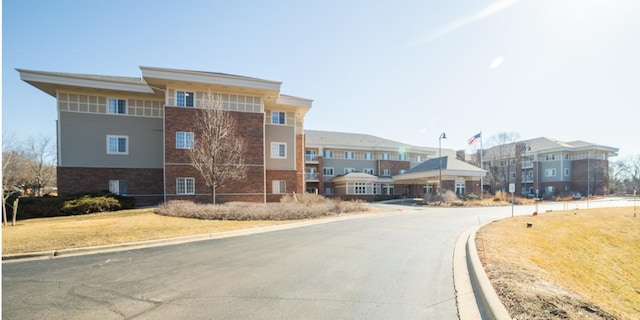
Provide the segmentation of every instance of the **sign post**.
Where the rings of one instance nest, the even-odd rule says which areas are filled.
[[[515,187],[515,183],[510,183],[509,186],[509,192],[511,193],[512,211],[512,217],[514,217],[514,199]]]

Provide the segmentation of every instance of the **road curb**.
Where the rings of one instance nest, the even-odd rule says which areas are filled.
[[[475,240],[476,233],[480,227],[475,226],[462,233],[457,242],[454,253],[454,283],[456,290],[456,297],[458,308],[459,316],[461,320],[474,319],[485,319],[508,320],[512,319],[504,306],[500,300],[485,271],[478,255]]]
[[[356,214],[329,218],[289,223],[271,226],[260,227],[215,233],[195,235],[163,239],[99,246],[63,249],[47,251],[16,254],[2,255],[2,263],[18,262],[52,258],[91,254],[129,250],[177,244],[200,241],[227,238],[255,234],[285,230],[340,221],[360,218],[368,216],[368,214]]]

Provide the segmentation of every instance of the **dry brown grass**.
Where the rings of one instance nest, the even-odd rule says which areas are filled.
[[[202,220],[174,217],[161,216],[153,213],[153,209],[137,209],[112,212],[63,217],[33,219],[20,221],[14,227],[2,227],[2,254],[9,254],[57,250],[61,249],[114,244],[174,237],[229,231],[240,229],[274,225],[286,223],[291,221],[228,221]]]
[[[602,208],[604,209],[574,210],[546,213],[535,216],[521,216],[492,223],[482,228],[477,239],[481,258],[485,261],[488,274],[511,315],[520,319],[552,319],[565,317],[579,319],[610,319],[607,313],[621,319],[640,319],[640,218],[633,218],[633,208]],[[531,222],[531,229],[525,226]]]

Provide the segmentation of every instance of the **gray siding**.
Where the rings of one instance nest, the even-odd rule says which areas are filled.
[[[60,112],[59,116],[60,136],[60,166],[67,167],[100,167],[123,168],[163,168],[163,118],[149,118],[126,116],[93,114],[69,112]],[[107,135],[117,135],[128,136],[129,149],[127,155],[115,155],[107,154]]]
[[[341,159],[323,158],[323,167],[334,167],[334,176],[324,176],[323,178],[325,182],[328,182],[336,176],[343,175],[345,168],[353,168],[359,172],[363,172],[364,168],[374,169],[374,174],[379,175],[377,164],[377,160],[363,160]],[[319,168],[319,174],[322,175],[322,168]]]
[[[296,146],[295,141],[295,127],[291,126],[275,125],[265,125],[265,140],[266,156],[265,154],[266,169],[271,170],[295,170],[295,150]],[[271,158],[271,143],[273,142],[286,143],[286,159],[275,159]]]

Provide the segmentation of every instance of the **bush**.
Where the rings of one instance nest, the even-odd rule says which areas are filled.
[[[367,211],[362,201],[344,201],[329,199],[313,194],[302,194],[295,197],[290,195],[284,196],[280,203],[259,203],[231,202],[220,205],[198,204],[188,201],[170,201],[159,206],[154,212],[161,215],[211,220],[292,220],[315,218],[326,216],[333,216],[348,213]]]
[[[92,213],[96,212],[115,211],[121,209],[120,201],[113,197],[105,196],[94,197],[86,195],[78,199],[69,200],[65,201],[61,211],[65,215],[74,215]]]
[[[480,200],[480,196],[473,193],[468,193],[470,194],[466,194],[464,197],[465,200],[468,201]]]

